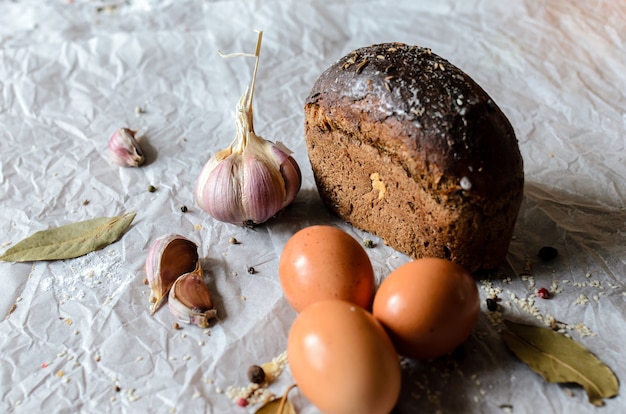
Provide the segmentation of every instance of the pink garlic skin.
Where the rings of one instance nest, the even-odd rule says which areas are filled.
[[[157,256],[161,248],[160,243],[162,243],[163,237],[161,237],[154,241],[149,250],[146,259],[145,265],[145,269],[148,281],[150,285],[154,285],[154,279],[157,269],[159,265],[159,261]]]
[[[196,183],[194,193],[197,204],[214,218],[220,221],[238,225],[251,225],[264,223],[294,200],[301,187],[301,172],[297,163],[284,146],[267,141],[263,145],[264,151],[243,151],[242,155],[234,153],[218,162],[214,156],[205,165]]]
[[[145,265],[146,277],[151,289],[150,299],[153,304],[151,314],[155,313],[167,297],[169,290],[176,279],[182,274],[190,271],[198,267],[198,255],[196,243],[178,234],[167,234],[156,239],[150,247],[146,257]]]
[[[137,167],[143,164],[145,160],[141,147],[135,138],[136,131],[131,130],[127,128],[120,128],[112,134],[109,140],[108,147],[109,152],[114,163],[123,166]]]
[[[177,278],[169,292],[168,307],[172,315],[178,320],[182,322],[197,325],[202,328],[206,328],[210,319],[217,317],[217,312],[208,287],[205,283],[201,271],[199,273],[195,272],[186,273]],[[181,292],[178,293],[178,285],[181,285]],[[180,293],[186,297],[179,297]]]

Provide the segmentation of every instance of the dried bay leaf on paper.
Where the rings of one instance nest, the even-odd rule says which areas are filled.
[[[119,216],[98,218],[74,223],[50,229],[37,232],[26,238],[7,250],[0,258],[1,261],[22,262],[44,260],[55,260],[75,258],[103,248],[119,239],[124,233],[135,217],[136,213],[132,212]]]
[[[266,403],[257,410],[256,409],[255,414],[296,414],[295,409],[288,397],[289,392],[297,386],[296,384],[293,384],[287,388],[282,397],[273,399]]]
[[[290,401],[285,397],[280,398],[276,398],[268,402],[255,411],[255,414],[296,414],[295,408]]]
[[[619,382],[613,371],[586,348],[572,339],[546,328],[516,323],[505,319],[505,326],[509,329],[502,331],[503,339],[508,348],[534,371],[550,382],[559,383],[576,383],[582,386],[585,390],[591,403],[597,406],[605,405],[603,399],[613,397],[618,394]]]

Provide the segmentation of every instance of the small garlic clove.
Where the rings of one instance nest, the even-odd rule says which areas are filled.
[[[262,157],[255,154],[245,154],[243,161],[243,175],[244,179],[241,197],[242,201],[242,208],[245,218],[244,222],[250,222],[256,224],[265,222],[275,215],[282,207],[286,198],[285,183],[279,169],[270,162]]]
[[[159,237],[150,248],[146,259],[145,268],[148,281],[151,288],[151,293],[150,300],[153,304],[151,311],[152,315],[159,308],[164,300],[167,296],[175,280],[181,275],[199,269],[199,258],[196,244],[192,241],[182,236],[175,234],[170,234]]]
[[[108,149],[112,159],[117,165],[126,166],[137,167],[144,163],[145,159],[141,148],[135,137],[136,132],[127,128],[120,128],[112,134],[109,140]]]
[[[201,271],[194,271],[180,276],[174,283],[169,292],[168,306],[171,312],[179,321],[197,325],[202,328],[206,328],[210,319],[216,317],[217,313],[210,291],[203,278]]]
[[[242,208],[242,202],[241,191],[242,185],[241,181],[242,174],[240,170],[240,161],[241,155],[234,154],[229,156],[221,161],[217,161],[216,157],[211,158],[204,167],[197,181],[194,194],[198,205],[216,219],[223,222],[239,224],[246,220],[245,213]]]
[[[301,170],[295,159],[277,147],[274,148],[275,153],[279,151],[288,156],[280,163],[280,172],[283,178],[286,192],[286,196],[282,206],[283,208],[290,204],[294,200],[300,189],[302,180]]]

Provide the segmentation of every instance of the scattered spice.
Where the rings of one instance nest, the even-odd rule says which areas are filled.
[[[282,397],[271,400],[267,402],[254,413],[257,414],[295,414],[296,412],[294,407],[288,398],[288,393],[298,385],[293,384],[287,388]]]
[[[555,247],[544,246],[539,250],[537,255],[541,260],[548,261],[552,260],[557,257],[558,253],[558,251]]]
[[[239,244],[241,243],[236,239],[237,238],[232,237],[229,239],[229,243],[234,245]]]
[[[369,63],[367,59],[364,59],[362,62],[357,65],[356,70],[356,74],[360,74],[366,65]]]
[[[372,240],[368,239],[367,239],[365,240],[364,241],[364,246],[367,248],[374,248],[375,246],[374,242]]]
[[[90,200],[89,199],[85,199],[82,203],[83,206],[87,206],[90,202]]]
[[[149,281],[147,277],[143,279],[143,284],[145,285],[149,285]]]
[[[249,381],[256,384],[260,384],[264,382],[266,377],[265,372],[261,366],[256,365],[251,365],[248,369],[247,374]]]
[[[188,207],[184,205],[180,208],[181,212],[185,213],[188,212]]]
[[[181,326],[176,322],[175,321],[172,325],[173,329],[177,330],[181,329]]]
[[[241,407],[245,407],[249,404],[247,399],[241,397],[236,400],[236,405],[237,405]]]
[[[114,388],[113,388],[115,392],[119,392],[121,391],[121,387],[118,385],[114,385]]]
[[[5,319],[8,319],[11,314],[16,310],[17,306],[17,304],[15,303],[13,304],[12,304],[7,313],[5,317]]]
[[[152,193],[156,192],[157,188],[153,185],[149,185],[148,188],[148,192]]]
[[[255,274],[256,272],[255,268],[251,266],[249,268],[248,266],[247,273],[250,274]]]
[[[494,312],[498,309],[498,305],[495,299],[491,298],[487,298],[486,301],[487,309],[492,312]]]
[[[550,297],[550,293],[544,286],[537,291],[537,296],[543,299],[547,299]]]

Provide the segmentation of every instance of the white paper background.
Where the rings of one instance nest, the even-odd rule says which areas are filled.
[[[217,388],[246,385],[246,366],[271,360],[284,350],[289,327],[295,315],[283,299],[277,275],[278,258],[286,240],[301,227],[318,223],[336,224],[360,240],[372,237],[332,218],[318,201],[303,138],[303,103],[315,79],[329,64],[357,47],[393,40],[426,46],[466,71],[489,92],[513,123],[525,161],[526,193],[507,265],[500,270],[512,280],[495,279],[505,316],[542,324],[510,297],[533,299],[536,288],[558,282],[561,291],[549,300],[535,300],[536,310],[578,328],[568,332],[604,360],[622,380],[626,377],[625,336],[626,179],[625,142],[626,4],[613,1],[393,1],[216,1],[139,1],[116,2],[31,0],[0,3],[0,228],[2,250],[38,230],[86,219],[138,211],[135,221],[122,240],[102,250],[74,260],[25,264],[0,263],[0,315],[14,311],[0,323],[0,412],[253,412],[256,407],[238,408]],[[591,406],[581,388],[548,384],[506,351],[482,301],[483,313],[460,361],[448,359],[407,367],[398,412],[507,412],[603,412],[620,412],[626,405],[622,396],[607,401],[605,409]],[[251,230],[215,222],[194,205],[191,188],[204,162],[234,138],[234,106],[251,78],[251,59],[222,60],[215,51],[253,52],[256,27],[265,31],[255,102],[255,128],[258,135],[290,146],[303,171],[303,187],[293,206],[267,225]],[[195,327],[172,330],[173,318],[165,307],[154,316],[147,314],[149,288],[143,284],[146,249],[156,237],[173,231],[198,242],[220,315],[208,333]],[[108,135],[123,125],[139,130],[149,162],[138,170],[112,166],[106,150]],[[369,252],[378,280],[409,259],[380,244]],[[536,252],[544,244],[559,248],[559,259],[548,264],[537,261]],[[291,398],[301,414],[318,412],[295,390]],[[271,390],[280,394],[292,381],[287,370]],[[521,276],[529,259],[534,280]],[[590,300],[588,304],[575,304],[581,293]],[[228,238],[237,237],[243,244],[230,246]],[[489,294],[480,281],[482,300]],[[594,335],[581,335],[586,326]],[[150,183],[159,191],[148,193]],[[257,274],[245,273],[253,265]]]

